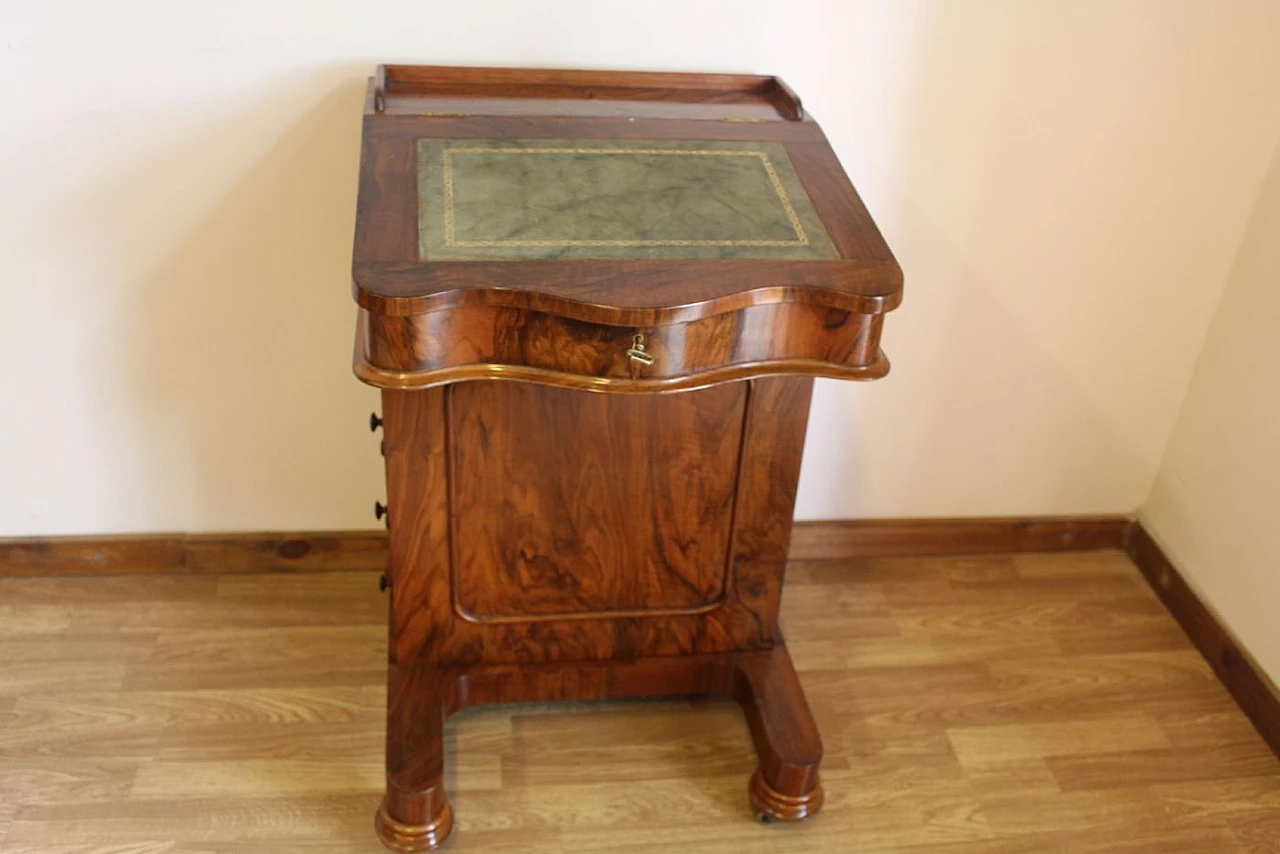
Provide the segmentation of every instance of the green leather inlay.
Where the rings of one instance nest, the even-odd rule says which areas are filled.
[[[839,257],[794,170],[782,144],[758,142],[567,140],[423,140],[418,143],[419,211],[419,253],[422,261],[467,260],[612,259],[834,259]]]

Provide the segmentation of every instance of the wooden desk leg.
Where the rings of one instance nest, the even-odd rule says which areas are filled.
[[[448,715],[466,706],[533,701],[592,700],[711,694],[733,698],[743,709],[760,764],[748,784],[749,803],[762,820],[799,821],[815,815],[824,803],[818,770],[823,752],[819,734],[785,645],[780,644],[767,650],[603,661],[521,665],[480,665],[472,668],[390,667],[387,748],[387,794],[375,819],[379,837],[387,847],[403,852],[423,852],[439,846],[452,830],[452,814],[443,787],[443,724]]]
[[[419,852],[437,848],[452,831],[452,812],[443,787],[443,728],[452,678],[430,669],[418,668],[405,671],[392,664],[389,675],[387,750],[387,793],[376,815],[375,826],[379,838],[388,848],[403,852]]]
[[[817,728],[785,645],[781,644],[769,650],[741,654],[733,697],[742,707],[756,748],[759,765],[748,786],[749,801],[761,820],[800,821],[820,811],[824,798],[818,772],[822,754],[822,747]]]

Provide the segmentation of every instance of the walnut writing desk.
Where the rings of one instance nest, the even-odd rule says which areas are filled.
[[[442,725],[449,714],[471,704],[706,694],[730,696],[741,704],[760,761],[747,795],[761,818],[798,821],[819,810],[821,743],[777,623],[812,377],[878,379],[889,367],[879,347],[882,316],[901,300],[901,271],[814,121],[787,87],[773,77],[385,66],[370,82],[366,100],[353,271],[358,316],[354,372],[383,391],[391,602],[386,795],[375,822],[382,842],[402,852],[432,849],[449,834],[453,820],[443,785]]]

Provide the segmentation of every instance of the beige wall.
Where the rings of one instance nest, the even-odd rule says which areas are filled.
[[[1280,150],[1278,146],[1266,184],[1262,189],[1149,500],[1140,516],[1175,564],[1251,652],[1275,682],[1280,682],[1280,267]]]
[[[695,2],[691,0],[316,3],[293,0],[57,2],[0,4],[0,194],[0,534],[372,526],[369,504],[383,492],[375,441],[361,423],[377,398],[348,372],[353,316],[347,281],[363,78],[378,60],[778,72],[786,77],[823,125],[907,270],[907,303],[889,321],[885,343],[895,368],[888,380],[865,387],[822,381],[817,390],[797,513],[805,517],[1131,512],[1145,499],[1280,125],[1280,3],[1144,0],[944,0]]]

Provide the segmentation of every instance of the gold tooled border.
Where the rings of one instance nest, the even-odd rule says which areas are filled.
[[[443,147],[443,171],[445,247],[572,247],[725,246],[784,247],[808,246],[811,242],[767,152],[758,150],[631,148],[578,148],[556,147],[532,148],[510,147]],[[708,156],[753,156],[759,159],[786,215],[797,236],[796,240],[706,240],[684,239],[648,240],[457,240],[455,227],[453,166],[452,157],[454,153],[543,154],[580,154],[599,155],[610,154]]]

